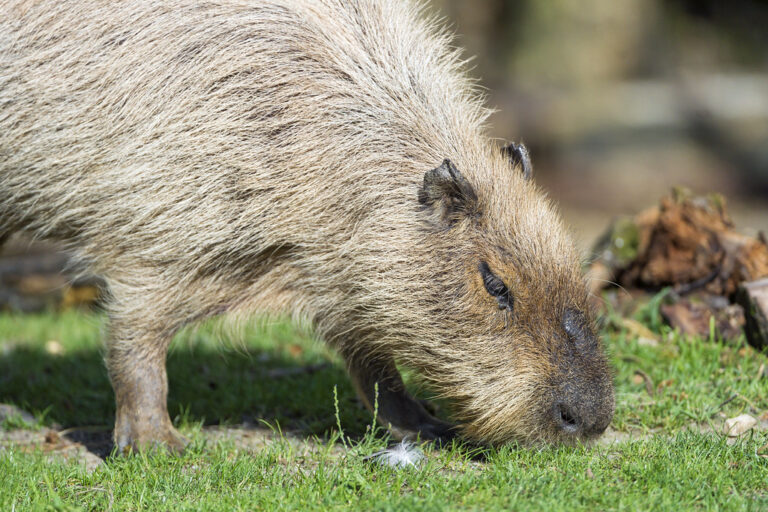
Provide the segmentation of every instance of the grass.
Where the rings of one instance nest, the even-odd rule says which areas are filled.
[[[701,432],[743,412],[757,417],[768,410],[767,358],[743,344],[682,337],[659,324],[652,305],[636,314],[660,339],[658,346],[645,346],[610,321],[603,335],[616,370],[617,409],[612,429],[633,435],[631,441],[587,447],[504,447],[480,451],[459,445],[442,449],[428,448],[428,463],[417,469],[394,471],[363,461],[363,457],[387,445],[386,434],[371,426],[371,417],[360,407],[338,357],[307,333],[284,322],[250,327],[237,335],[221,334],[215,323],[181,333],[174,342],[168,364],[170,384],[169,409],[181,431],[194,441],[182,457],[157,453],[128,457],[111,457],[92,473],[76,462],[52,458],[41,449],[0,448],[0,510],[505,510],[682,510],[689,509],[768,510],[768,458],[763,455],[768,438],[766,430],[754,429],[733,442],[718,434]],[[0,428],[83,427],[106,431],[114,418],[113,398],[101,357],[102,316],[71,311],[58,314],[28,315],[0,314],[0,403],[11,403],[35,414],[36,426],[9,419]],[[260,449],[249,448],[235,439],[212,440],[203,424],[269,425],[278,432]],[[343,448],[337,425],[343,428],[350,447]]]

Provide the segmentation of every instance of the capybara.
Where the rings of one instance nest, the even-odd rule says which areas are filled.
[[[500,148],[486,133],[487,110],[448,34],[411,0],[127,0],[13,0],[0,3],[0,237],[21,230],[37,238],[60,240],[107,283],[110,301],[107,366],[116,397],[115,443],[122,450],[161,444],[177,450],[185,444],[168,419],[165,361],[170,338],[183,325],[220,313],[289,314],[312,323],[318,335],[342,354],[361,399],[372,408],[377,387],[379,419],[398,437],[449,438],[455,434],[480,442],[585,440],[600,435],[611,421],[614,405],[612,376],[595,330],[577,252],[554,207],[530,178],[530,162],[523,146]],[[415,369],[455,410],[455,426],[435,418],[405,390],[395,363]]]

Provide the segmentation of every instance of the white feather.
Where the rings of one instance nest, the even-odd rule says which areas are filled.
[[[404,440],[399,443],[389,448],[380,451],[366,457],[365,460],[373,460],[379,464],[385,466],[395,469],[402,469],[410,466],[417,467],[423,462],[425,456],[421,449],[414,444]]]

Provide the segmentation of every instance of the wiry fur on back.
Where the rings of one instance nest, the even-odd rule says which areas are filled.
[[[35,0],[0,5],[0,233],[23,229],[37,236],[64,239],[107,280],[114,299],[112,321],[129,321],[150,302],[153,328],[173,330],[187,322],[223,311],[289,312],[311,320],[321,336],[347,354],[358,351],[369,357],[392,355],[403,364],[417,368],[443,394],[456,400],[468,434],[491,440],[554,437],[540,423],[539,402],[564,376],[559,320],[565,307],[588,309],[575,251],[558,217],[541,193],[504,160],[482,129],[488,114],[447,35],[412,2],[367,0],[265,0],[86,1]],[[438,214],[416,201],[424,173],[447,158],[454,162],[478,193],[478,214],[445,226]],[[486,260],[515,292],[515,318],[505,317],[485,291],[476,266]]]

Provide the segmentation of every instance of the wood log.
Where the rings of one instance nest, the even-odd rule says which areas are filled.
[[[745,283],[740,286],[736,295],[736,299],[743,308],[745,315],[745,332],[748,343],[757,349],[764,350],[768,349],[768,278]]]

